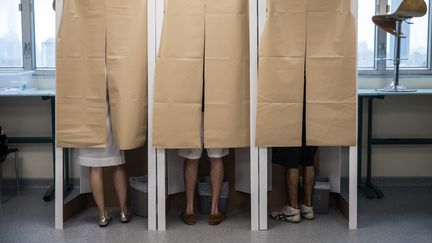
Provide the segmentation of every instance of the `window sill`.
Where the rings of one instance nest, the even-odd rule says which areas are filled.
[[[400,83],[406,86],[411,88],[422,89],[432,89],[432,75],[400,75]],[[359,75],[358,83],[358,87],[362,89],[371,89],[380,88],[384,87],[388,85],[393,81],[393,77],[373,76],[367,76]]]

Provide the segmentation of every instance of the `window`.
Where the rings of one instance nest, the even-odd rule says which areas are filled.
[[[375,26],[371,20],[371,17],[376,14],[382,14],[394,12],[403,0],[363,0],[359,1],[358,56],[358,66],[360,74],[373,74],[384,75],[391,74],[393,69],[393,60],[391,60],[394,56],[394,36],[388,34]],[[411,74],[415,75],[428,74],[432,74],[431,63],[432,56],[431,51],[432,40],[431,36],[432,28],[432,15],[429,9],[431,5],[432,0],[425,0],[428,7],[428,12],[425,16],[418,18],[414,18],[409,21],[414,24],[403,23],[402,31],[406,37],[402,39],[401,48],[401,74]]]
[[[428,68],[428,31],[429,15],[424,16],[419,18],[413,18],[410,22],[414,23],[412,24],[403,23],[402,27],[402,31],[406,37],[406,38],[402,40],[401,47],[401,68]],[[394,43],[395,39],[393,36],[387,35],[387,57],[394,58]],[[396,10],[402,0],[391,0],[390,7],[392,12]],[[388,60],[386,67],[388,68],[392,68],[392,62]]]
[[[55,13],[51,6],[53,0],[0,0],[0,71],[6,69],[11,69],[34,70],[36,74],[49,75],[54,75],[55,61]]]
[[[34,9],[35,29],[36,61],[36,68],[55,68],[55,13],[52,8],[52,0],[35,0]]]
[[[9,0],[5,1],[0,1],[0,68],[22,68],[23,66],[22,34],[21,29],[21,15],[18,8],[19,2],[21,0]]]
[[[363,19],[358,24],[358,61],[359,59],[358,67],[364,69],[375,69],[375,25],[371,20],[371,16],[375,15],[375,5],[376,5],[374,1],[364,1],[359,5],[359,9],[358,11],[359,15],[359,19]]]

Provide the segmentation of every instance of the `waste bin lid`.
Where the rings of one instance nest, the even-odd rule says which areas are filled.
[[[324,176],[316,176],[315,181],[320,182],[329,182],[329,178]]]
[[[148,176],[141,176],[137,177],[131,177],[129,178],[130,186],[142,192],[147,192],[148,190]]]
[[[315,184],[314,188],[320,190],[331,190],[331,183],[329,182],[322,182],[316,181]]]

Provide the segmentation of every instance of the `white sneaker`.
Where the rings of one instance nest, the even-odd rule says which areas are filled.
[[[300,212],[302,217],[306,219],[310,220],[314,219],[314,214],[313,207],[309,207],[303,204],[300,204]]]
[[[291,222],[295,223],[299,223],[301,218],[300,215],[300,211],[301,210],[290,207],[287,203],[281,210],[276,210],[271,212],[271,217],[274,219],[278,220]]]

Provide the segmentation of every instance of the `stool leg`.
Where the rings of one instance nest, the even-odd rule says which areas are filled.
[[[16,174],[15,172],[16,176],[16,190],[18,191],[20,190],[19,185],[19,178],[20,180],[19,172],[18,157],[18,152],[13,153],[15,154],[15,170]]]

